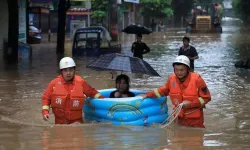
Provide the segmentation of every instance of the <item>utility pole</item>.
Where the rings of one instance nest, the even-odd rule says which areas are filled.
[[[109,0],[108,3],[108,30],[110,34],[111,32],[111,27],[110,29],[111,20],[110,15],[111,17],[110,13],[111,15],[112,2],[111,4],[112,0]]]
[[[91,22],[90,18],[90,14],[91,10],[90,12],[91,8],[91,1],[89,0],[87,0],[85,4],[86,4],[86,8],[88,11],[88,27],[90,27],[90,22]]]
[[[119,43],[120,39],[120,32],[121,30],[120,31],[121,20],[121,16],[120,15],[121,9],[120,5],[122,4],[122,0],[117,0],[117,31],[118,33],[117,38]]]
[[[58,4],[58,21],[57,38],[57,51],[56,49],[57,54],[64,54],[65,35],[66,18],[66,13],[67,11],[70,7],[70,0],[60,0]]]
[[[134,23],[137,24],[138,22],[136,19],[136,4],[134,2],[133,5],[134,17],[133,15],[134,19]]]
[[[88,10],[88,27],[90,27],[90,10]]]
[[[16,0],[9,0],[7,1],[8,3],[9,21],[8,26],[9,26],[8,31],[8,42],[7,51],[5,57],[6,57],[8,62],[13,63],[18,63],[18,46],[19,28],[19,11],[18,4],[20,4],[20,1]]]
[[[117,10],[118,12],[118,7],[117,0],[111,0],[111,6],[110,10],[111,12],[109,16],[110,20],[110,31],[112,39],[112,41],[117,41],[118,39],[118,14]]]

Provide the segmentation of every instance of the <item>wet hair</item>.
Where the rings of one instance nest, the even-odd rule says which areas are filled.
[[[116,87],[118,83],[122,80],[124,80],[127,85],[128,85],[127,88],[127,93],[129,91],[130,85],[130,79],[127,75],[123,74],[119,75],[116,77]]]
[[[141,34],[137,34],[137,38],[138,37],[142,38],[142,35]]]
[[[190,38],[188,37],[183,37],[183,41],[188,40],[186,41],[190,42]]]

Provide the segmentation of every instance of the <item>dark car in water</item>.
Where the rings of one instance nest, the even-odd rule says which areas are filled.
[[[33,25],[29,25],[29,29],[28,42],[30,44],[37,44],[41,43],[41,38],[42,40],[41,35],[41,31]]]
[[[72,54],[73,56],[80,55],[88,55],[97,56],[110,53],[121,53],[121,44],[111,45],[111,38],[109,33],[106,29],[106,28],[99,26],[90,26],[92,27],[80,28],[76,29],[75,33],[74,31],[73,45],[72,50]]]

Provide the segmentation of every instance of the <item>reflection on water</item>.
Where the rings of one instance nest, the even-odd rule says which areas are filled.
[[[191,44],[196,47],[200,57],[195,63],[196,68],[196,72],[200,73],[207,83],[212,95],[212,100],[207,106],[205,113],[205,121],[206,129],[193,129],[180,127],[174,124],[170,128],[162,129],[156,126],[148,128],[142,127],[120,126],[113,126],[109,124],[92,124],[65,126],[57,126],[53,125],[53,116],[49,122],[42,121],[41,112],[41,96],[48,83],[58,74],[58,61],[60,58],[55,55],[55,43],[48,43],[35,46],[33,50],[33,59],[31,64],[23,63],[17,66],[0,65],[0,115],[1,119],[0,128],[0,150],[11,149],[27,150],[40,149],[108,149],[216,149],[249,149],[250,134],[250,109],[249,105],[250,89],[250,71],[241,69],[239,70],[234,67],[234,63],[240,59],[249,57],[250,35],[246,27],[240,28],[238,20],[227,20],[223,27],[224,34],[188,34],[191,38]],[[167,78],[173,71],[172,66],[172,62],[177,55],[179,47],[182,45],[182,38],[186,33],[183,31],[169,31],[165,33],[154,33],[151,35],[144,36],[144,40],[151,48],[151,52],[145,56],[145,60],[157,70],[161,77],[151,77],[147,75],[142,75],[127,73],[131,78],[131,87],[144,90],[151,90],[159,86],[163,85]],[[121,72],[114,72],[113,80],[110,72],[98,72],[84,67],[95,58],[75,58],[77,66],[77,73],[88,81],[95,89],[114,88],[114,79]],[[133,35],[121,35],[124,54],[131,55],[130,46],[135,39]],[[66,54],[70,56],[70,50]]]

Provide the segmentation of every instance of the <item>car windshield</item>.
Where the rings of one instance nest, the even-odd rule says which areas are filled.
[[[76,42],[75,40],[76,44],[76,47],[86,47],[92,45],[99,42],[96,40],[100,40],[102,39],[98,39],[98,37],[100,33],[93,32],[89,33],[89,32],[87,33],[83,32],[85,33],[80,33],[76,34]]]
[[[98,33],[78,33],[76,37],[77,40],[80,40],[88,38],[92,38],[97,39],[98,37]]]

